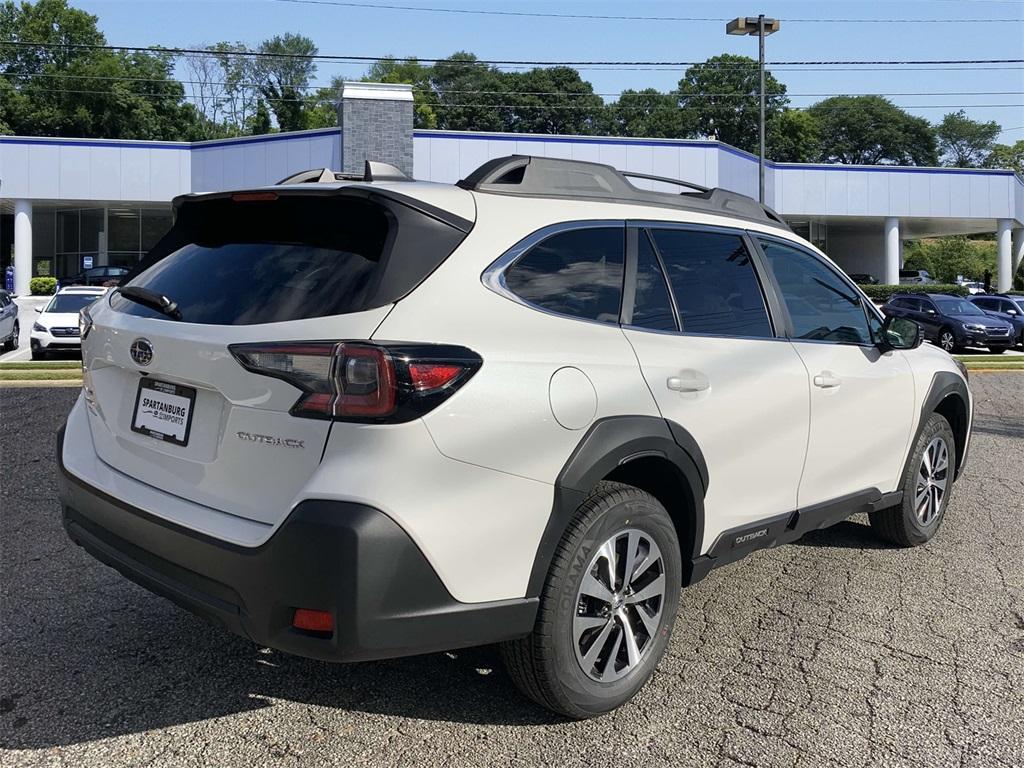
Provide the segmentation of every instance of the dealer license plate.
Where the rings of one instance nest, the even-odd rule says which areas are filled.
[[[131,429],[136,432],[179,445],[187,445],[196,395],[195,388],[144,378],[139,383]]]

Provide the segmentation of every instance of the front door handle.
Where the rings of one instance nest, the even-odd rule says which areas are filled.
[[[667,388],[671,390],[686,393],[706,391],[710,388],[710,382],[706,376],[696,371],[683,371],[677,376],[669,377],[666,382]]]
[[[813,377],[813,382],[815,386],[825,389],[836,388],[841,385],[841,379],[829,371],[824,371]]]

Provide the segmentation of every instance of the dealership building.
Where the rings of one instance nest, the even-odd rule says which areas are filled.
[[[178,195],[272,184],[296,172],[319,167],[360,173],[365,158],[393,163],[418,180],[455,182],[489,159],[514,153],[602,162],[624,170],[678,179],[709,187],[722,187],[756,197],[758,188],[758,158],[718,141],[536,135],[413,130],[411,87],[349,82],[343,88],[337,128],[192,143],[0,136],[0,267],[14,265],[16,293],[25,294],[32,276],[70,277],[87,266],[132,265],[168,230],[172,220],[171,200]],[[794,230],[819,246],[849,273],[867,273],[886,283],[897,283],[904,240],[945,235],[991,233],[997,237],[998,270],[992,281],[1001,290],[1007,289],[1024,253],[1024,181],[1009,170],[767,163],[765,203],[782,215]]]

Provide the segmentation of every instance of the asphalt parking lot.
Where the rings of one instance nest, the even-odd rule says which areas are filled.
[[[970,462],[940,533],[928,546],[909,551],[889,548],[871,535],[864,519],[854,519],[780,549],[758,553],[685,591],[668,654],[652,681],[636,700],[611,716],[582,723],[562,722],[518,697],[491,648],[362,665],[330,665],[269,652],[215,628],[131,584],[69,543],[61,530],[54,488],[53,436],[77,393],[77,389],[0,389],[0,764],[7,766],[515,765],[926,766],[1024,766],[1024,374],[975,374],[976,422]]]

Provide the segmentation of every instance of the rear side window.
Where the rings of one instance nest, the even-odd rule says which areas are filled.
[[[596,227],[565,231],[551,236],[534,247],[511,266],[504,274],[506,288],[528,303],[550,311],[578,318],[602,322],[617,323],[619,318],[624,266],[624,227]]]
[[[381,307],[402,298],[439,265],[465,237],[463,232],[425,213],[379,196],[372,200],[351,195],[292,195],[267,200],[235,201],[228,197],[185,203],[179,211],[175,226],[123,283],[157,292],[176,302],[183,322],[222,325],[248,325],[345,314]],[[115,294],[110,301],[115,309],[130,314],[165,319],[163,314]]]
[[[726,233],[668,229],[652,229],[651,234],[665,267],[680,317],[683,333],[754,337],[772,337],[773,333],[762,293],[748,253],[740,236]]]
[[[812,254],[769,240],[761,240],[761,246],[778,283],[793,326],[793,338],[797,339],[860,344],[873,343],[867,319],[859,293]]]

